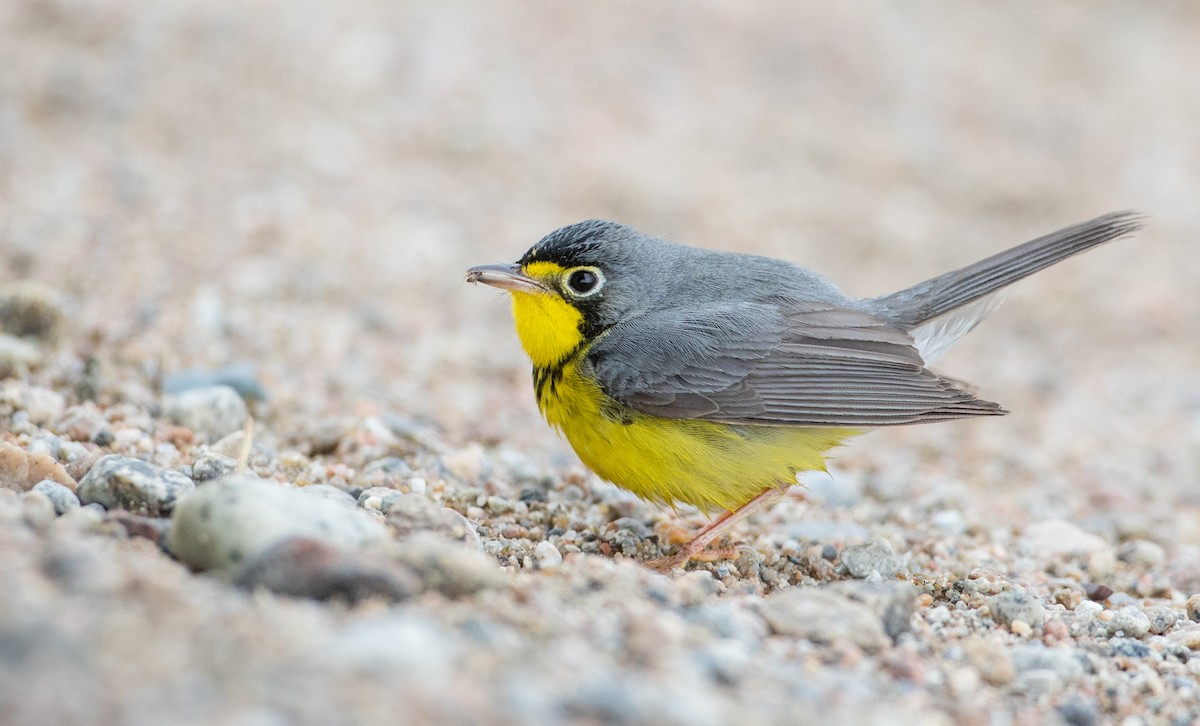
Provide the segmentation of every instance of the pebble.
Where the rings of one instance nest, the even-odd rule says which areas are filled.
[[[1075,613],[1082,616],[1093,617],[1104,611],[1104,606],[1097,602],[1089,600],[1080,602],[1074,609]]]
[[[31,369],[35,368],[40,364],[42,357],[41,351],[37,345],[28,341],[0,332],[0,378],[25,375]]]
[[[43,453],[33,453],[8,442],[0,444],[0,486],[19,491],[27,491],[42,481],[51,480],[73,491],[77,489],[76,482],[61,464],[52,457]]]
[[[1021,673],[1036,670],[1048,671],[1063,679],[1079,678],[1087,671],[1087,659],[1083,654],[1069,647],[1048,647],[1039,643],[1015,646],[1010,652],[1015,671]]]
[[[864,543],[848,545],[843,548],[840,555],[841,563],[852,577],[863,579],[874,573],[883,578],[893,578],[904,565],[904,558],[896,554],[890,543],[882,538],[874,538]]]
[[[233,365],[213,370],[201,369],[191,369],[166,375],[163,380],[163,391],[168,394],[180,394],[187,391],[217,386],[232,388],[244,400],[253,402],[266,400],[267,396],[265,389],[259,381],[250,366],[242,365]]]
[[[841,581],[832,583],[825,588],[829,591],[848,598],[867,607],[879,617],[888,636],[894,640],[902,634],[911,630],[913,616],[917,607],[917,590],[911,583],[900,581],[882,581],[878,582],[856,581]]]
[[[404,485],[412,474],[412,469],[406,461],[396,456],[389,456],[369,462],[353,479],[354,486],[364,489],[383,488],[395,490]]]
[[[358,506],[369,510],[383,512],[389,509],[394,501],[406,493],[391,488],[383,487],[370,487],[360,492],[357,500]]]
[[[1138,658],[1150,657],[1153,653],[1150,647],[1137,640],[1129,638],[1114,637],[1109,641],[1114,655],[1119,656]]]
[[[1120,634],[1128,638],[1143,638],[1150,632],[1151,623],[1149,618],[1139,608],[1132,606],[1127,606],[1119,609],[1114,613],[1114,617],[1105,624],[1109,635]]]
[[[1010,590],[988,598],[988,610],[993,620],[998,624],[1012,628],[1018,621],[1027,626],[1041,626],[1045,620],[1045,608],[1040,600],[1024,591]]]
[[[1200,594],[1192,594],[1187,600],[1185,605],[1187,617],[1190,620],[1196,622],[1200,622]]]
[[[1166,553],[1162,546],[1149,540],[1137,539],[1122,544],[1117,553],[1117,557],[1120,561],[1149,569],[1159,566],[1165,561]]]
[[[555,568],[562,564],[563,560],[563,556],[556,546],[552,542],[546,541],[541,541],[535,548],[535,556],[541,568]]]
[[[1178,613],[1171,607],[1162,605],[1148,606],[1143,611],[1149,621],[1150,625],[1149,632],[1155,635],[1160,635],[1165,633],[1175,626],[1179,619]]]
[[[294,537],[306,537],[343,549],[364,549],[382,545],[390,539],[386,528],[367,513],[318,496],[306,495],[293,488],[246,476],[233,476],[209,483],[180,500],[172,516],[172,526],[167,538],[168,550],[180,560],[197,569],[231,572],[278,542]]]
[[[193,481],[180,473],[157,466],[149,462],[114,454],[99,459],[79,484],[78,495],[82,504],[97,503],[109,510],[120,507],[132,512],[152,516],[162,516],[170,514],[179,498],[193,490],[195,486]]]
[[[720,582],[714,578],[713,574],[707,570],[694,570],[686,572],[673,580],[673,588],[680,604],[685,607],[694,607],[706,602],[719,592],[722,586]]]
[[[338,505],[351,508],[357,508],[357,501],[354,496],[343,489],[329,484],[312,484],[296,489],[300,494],[310,497],[317,497]]]
[[[164,413],[173,423],[204,435],[210,443],[216,442],[228,435],[242,430],[249,415],[246,403],[236,390],[226,385],[215,385],[199,388],[189,389],[167,397],[164,406]]]
[[[21,495],[22,505],[22,519],[36,531],[43,532],[50,528],[56,517],[55,506],[48,496],[39,491],[30,490]]]
[[[1068,557],[1085,557],[1108,548],[1108,543],[1100,537],[1087,532],[1070,522],[1062,520],[1045,520],[1028,525],[1019,540],[1033,555],[1043,558]]]
[[[307,537],[291,537],[279,541],[247,560],[233,577],[234,584],[247,589],[261,587],[278,594],[322,600],[342,600],[353,604],[371,597],[393,602],[404,600],[420,591],[421,583],[418,577],[408,569],[389,559],[373,553],[343,550],[320,540]]]
[[[192,479],[198,484],[219,479],[234,474],[237,464],[236,459],[213,452],[205,452],[196,456],[192,465]]]
[[[404,538],[419,532],[433,532],[476,548],[482,548],[482,544],[474,527],[469,520],[457,511],[440,505],[423,494],[408,493],[389,500],[381,511],[387,516],[387,523],[395,532],[397,537]]]
[[[1003,685],[1011,683],[1015,676],[1015,667],[1009,649],[992,639],[976,638],[970,638],[963,642],[963,650],[969,663],[977,669],[985,682],[994,685]]]
[[[468,595],[482,590],[502,587],[507,581],[495,561],[478,550],[463,545],[461,541],[450,539],[434,532],[418,532],[397,543],[397,558],[412,569],[427,588],[436,590],[450,597]]]
[[[44,426],[62,417],[65,410],[65,398],[59,393],[43,387],[20,384],[14,382],[10,385],[6,385],[2,397],[7,406],[24,412],[30,423],[39,426]]]
[[[52,341],[58,337],[65,317],[64,307],[58,292],[42,283],[26,281],[0,285],[0,330],[14,336]]]
[[[770,594],[759,603],[757,611],[773,632],[782,635],[809,640],[820,644],[851,643],[870,652],[876,652],[886,647],[890,642],[880,617],[867,606],[824,589],[791,588]]]
[[[47,497],[54,507],[56,514],[61,515],[80,506],[80,501],[72,489],[52,480],[44,480],[33,486],[32,491],[39,492]]]

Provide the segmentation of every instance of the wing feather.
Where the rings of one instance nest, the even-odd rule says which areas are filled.
[[[909,333],[862,310],[783,299],[776,303],[722,303],[637,317],[614,326],[587,353],[586,361],[607,395],[641,412],[667,418],[712,420],[731,424],[870,427],[918,423],[1004,413],[998,405],[979,399],[951,380],[926,369]]]

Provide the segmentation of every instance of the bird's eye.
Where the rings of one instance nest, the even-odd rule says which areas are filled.
[[[567,278],[566,285],[569,291],[577,297],[587,297],[598,292],[604,282],[604,278],[601,272],[596,268],[589,267],[574,270]]]

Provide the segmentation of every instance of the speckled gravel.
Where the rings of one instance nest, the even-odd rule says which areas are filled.
[[[568,723],[1191,724],[1200,718],[1200,300],[1195,264],[1200,133],[1200,15],[1188,6],[959,4],[901,10],[792,4],[319,3],[301,0],[283,12],[257,3],[17,0],[0,4],[0,373],[0,725],[58,723]],[[540,419],[503,295],[462,285],[467,265],[511,260],[550,228],[586,217],[616,218],[681,241],[785,257],[824,271],[856,295],[885,292],[1092,215],[1129,206],[1150,214],[1148,230],[1020,285],[1009,302],[945,360],[945,369],[1014,412],[1002,419],[873,432],[854,441],[777,505],[735,529],[734,558],[695,562],[671,578],[645,567],[705,517],[651,505],[594,478]]]

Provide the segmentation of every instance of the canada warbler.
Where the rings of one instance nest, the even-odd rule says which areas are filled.
[[[1069,227],[887,296],[851,299],[819,275],[780,259],[698,249],[659,240],[612,221],[584,221],[551,232],[514,263],[470,268],[465,279],[510,291],[517,333],[531,361],[538,406],[549,423],[563,432],[583,462],[600,476],[644,498],[666,504],[685,503],[720,514],[664,565],[681,565],[744,516],[771,503],[796,482],[797,472],[825,469],[824,455],[849,437],[873,428],[1006,413],[997,404],[982,400],[956,382],[926,367],[997,307],[997,291],[1068,257],[1136,231],[1143,222],[1134,212],[1117,212]]]

